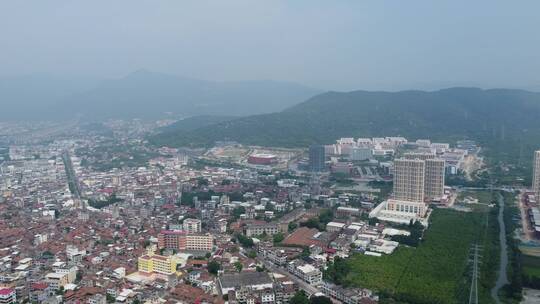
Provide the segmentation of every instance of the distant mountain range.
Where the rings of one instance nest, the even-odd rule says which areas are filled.
[[[318,95],[280,112],[249,116],[220,122],[189,130],[181,130],[159,134],[150,139],[156,144],[175,146],[208,146],[219,140],[230,140],[245,144],[294,147],[306,146],[315,143],[330,143],[341,137],[404,136],[410,139],[425,138],[436,140],[453,141],[466,138],[475,139],[490,147],[499,144],[510,145],[514,148],[513,152],[519,153],[520,146],[527,151],[540,146],[540,94],[521,90],[494,89],[486,90],[474,88],[452,88],[432,92],[418,91],[384,92],[354,91],[346,93],[329,92]]]
[[[7,77],[0,77],[0,120],[47,120],[58,117],[55,111],[61,101],[72,95],[86,90],[97,85],[99,80],[89,78],[65,77],[61,77],[41,75],[35,75],[31,76]]]
[[[317,94],[321,91],[294,83],[270,81],[254,81],[220,82],[199,80],[141,70],[122,78],[100,82],[88,82],[86,87],[79,81],[75,87],[72,80],[51,79],[44,77],[0,78],[0,94],[3,110],[0,119],[67,119],[75,117],[93,121],[114,118],[132,118],[151,119],[167,117],[185,117],[197,115],[249,115],[279,111]]]

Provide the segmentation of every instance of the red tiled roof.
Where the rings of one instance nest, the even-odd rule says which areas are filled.
[[[31,286],[32,290],[43,290],[47,288],[48,286],[49,285],[45,282],[36,282],[38,283],[33,283]]]
[[[14,290],[10,288],[6,288],[4,289],[0,289],[0,295],[2,296],[6,296],[11,294],[14,293]]]
[[[185,231],[169,230],[163,230],[159,233],[167,235],[182,235],[187,233]]]

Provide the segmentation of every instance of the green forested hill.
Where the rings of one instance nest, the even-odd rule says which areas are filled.
[[[174,123],[160,129],[161,133],[179,132],[183,132],[195,130],[203,127],[227,121],[232,120],[239,117],[234,116],[230,116],[204,115],[200,115],[198,116],[194,116],[179,120]]]
[[[486,90],[471,88],[452,88],[433,92],[415,91],[381,92],[356,91],[345,93],[333,92],[323,93],[297,105],[277,113],[249,116],[218,123],[188,131],[171,132],[159,135],[151,139],[155,144],[177,146],[199,146],[210,145],[219,140],[231,140],[246,144],[293,147],[305,146],[314,143],[329,143],[340,137],[404,136],[410,139],[425,138],[436,140],[452,141],[465,138],[475,139],[489,149],[502,148],[496,151],[502,157],[517,157],[521,146],[524,153],[529,153],[533,148],[540,147],[540,94],[519,90],[496,89]]]

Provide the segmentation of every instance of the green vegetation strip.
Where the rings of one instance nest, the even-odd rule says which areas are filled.
[[[495,208],[488,213],[484,212],[462,212],[441,209],[435,210],[432,216],[430,226],[425,235],[425,239],[418,248],[400,246],[394,254],[377,257],[361,255],[356,255],[349,260],[350,270],[345,284],[350,285],[370,288],[380,291],[383,297],[390,297],[399,301],[411,303],[459,303],[468,297],[468,290],[470,282],[468,264],[468,259],[471,245],[476,242],[484,246],[483,272],[479,287],[481,303],[490,303],[489,290],[495,280],[494,270],[497,264],[498,254],[498,244],[497,239],[498,227],[495,221]]]

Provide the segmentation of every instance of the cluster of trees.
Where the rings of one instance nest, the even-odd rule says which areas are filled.
[[[198,158],[194,159],[190,159],[189,163],[188,165],[193,168],[196,169],[205,169],[203,168],[208,167],[225,166],[231,168],[242,168],[241,166],[233,162],[225,161],[214,161],[206,159]]]
[[[328,263],[328,268],[322,273],[325,279],[334,283],[338,285],[346,285],[347,283],[346,279],[350,271],[350,266],[346,260],[339,257],[335,257],[333,262]]]
[[[372,188],[379,189],[380,191],[378,195],[377,196],[377,202],[381,202],[389,196],[393,188],[393,183],[392,181],[388,182],[382,181],[370,181],[369,183],[368,181],[368,186]]]
[[[289,233],[294,231],[298,226],[299,225],[294,222],[290,222],[288,225],[288,231]]]
[[[240,216],[246,212],[245,208],[243,206],[239,206],[239,207],[234,208],[231,214],[233,218],[233,219],[237,220],[236,219],[240,218]]]
[[[524,273],[522,277],[523,286],[525,286],[534,289],[540,289],[540,276],[533,275],[525,273]]]
[[[194,206],[194,200],[196,196],[198,198],[196,199],[205,200],[210,200],[212,195],[216,195],[213,191],[209,191],[205,192],[201,191],[202,192],[182,192],[181,198],[179,203],[182,205],[188,206],[193,208]]]
[[[240,262],[238,261],[234,263],[234,265],[235,269],[239,272],[241,272],[243,268],[243,264]]]
[[[468,286],[461,285],[468,280],[467,262],[469,258],[471,244],[480,241],[485,237],[489,238],[489,242],[496,242],[496,233],[486,233],[485,224],[488,218],[485,212],[470,212],[466,213],[444,209],[435,209],[431,217],[430,228],[426,231],[422,244],[416,248],[406,247],[399,247],[393,254],[374,257],[358,254],[353,256],[347,263],[350,272],[344,280],[348,284],[359,287],[365,287],[385,292],[388,297],[401,300],[410,303],[455,303],[460,293],[468,293]],[[489,289],[479,285],[482,300],[486,300],[489,295]],[[489,221],[497,221],[490,216]]]
[[[337,172],[338,173],[333,173],[331,174],[329,179],[330,181],[338,184],[343,186],[347,186],[354,185],[355,183],[350,177],[348,174]]]
[[[108,171],[114,168],[147,166],[149,160],[159,155],[159,154],[141,145],[129,144],[118,144],[111,141],[91,150],[86,150],[80,149],[75,152],[77,156],[81,157],[83,167],[92,167],[92,168],[99,171]],[[117,157],[112,158],[112,154]]]
[[[216,261],[210,261],[208,264],[207,269],[208,267],[208,272],[212,274],[217,275],[218,272],[221,268],[221,264]]]
[[[278,233],[273,235],[273,242],[274,244],[278,244],[282,242],[283,241],[285,237],[284,237],[283,233],[279,232]]]
[[[112,194],[107,200],[99,200],[90,199],[88,200],[88,204],[92,207],[97,209],[101,209],[108,206],[122,201],[122,199],[116,197],[116,194]]]
[[[313,296],[309,299],[303,291],[298,291],[291,299],[289,303],[292,304],[331,304],[333,303],[331,299],[325,296]]]
[[[522,289],[524,284],[524,278],[522,266],[522,258],[521,253],[518,247],[519,240],[514,239],[515,231],[518,227],[519,223],[514,220],[515,216],[519,216],[520,211],[514,203],[516,198],[514,194],[502,192],[501,194],[505,202],[504,219],[506,231],[506,239],[508,248],[509,262],[508,275],[509,283],[503,287],[503,294],[507,299],[511,299],[512,302],[520,302],[522,299]],[[534,282],[534,278],[528,282],[528,279],[525,283]],[[540,283],[540,277],[535,279]],[[537,288],[532,286],[531,286],[533,288]]]
[[[485,171],[475,176],[473,180],[467,179],[464,172],[461,170],[454,175],[450,174],[446,174],[445,179],[445,184],[448,186],[476,187],[486,187],[490,182],[490,178],[487,172]]]
[[[250,248],[254,246],[254,242],[253,242],[252,238],[247,237],[239,233],[237,235],[236,233],[236,238],[241,245],[246,248]]]
[[[424,227],[421,223],[417,221],[413,223],[412,219],[408,226],[408,231],[409,229],[410,234],[409,236],[401,235],[397,235],[392,237],[392,240],[399,242],[401,244],[407,245],[409,246],[416,247],[420,244],[424,229]]]
[[[300,224],[303,226],[305,226],[309,228],[315,228],[319,230],[320,231],[324,231],[326,227],[326,224],[333,220],[333,214],[332,210],[326,209],[321,211],[320,216],[311,218],[307,221]]]

